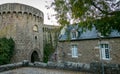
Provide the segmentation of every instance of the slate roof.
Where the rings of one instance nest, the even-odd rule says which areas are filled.
[[[67,31],[69,31],[69,32],[74,29],[75,29],[79,32],[80,32],[82,33],[75,39],[70,39],[73,40],[78,40],[89,39],[93,39],[100,38],[100,35],[99,37],[98,32],[94,26],[91,30],[86,29],[86,31],[81,32],[83,30],[79,27],[77,26],[79,25],[72,26],[74,25],[68,25],[70,26],[66,26],[61,30],[61,34],[59,35],[59,39],[60,41],[65,40],[69,39],[68,38]],[[111,33],[106,37],[108,38],[110,38],[113,37],[111,38],[116,37],[120,37],[120,32],[116,31],[117,30],[112,30]],[[102,37],[105,38],[105,37],[106,36]]]

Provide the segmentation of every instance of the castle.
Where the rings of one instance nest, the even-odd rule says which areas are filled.
[[[16,3],[6,3],[8,4],[4,4],[0,5],[0,37],[5,37],[10,38],[11,36],[15,42],[15,49],[13,59],[12,57],[11,62],[19,62],[23,60],[28,60],[32,62],[37,61],[42,61],[43,59],[43,41],[47,38],[43,37],[43,30],[44,32],[44,36],[48,35],[47,31],[50,27],[46,25],[43,24],[44,19],[44,15],[43,12],[33,7],[27,5]],[[53,32],[52,35],[53,37]]]
[[[66,27],[66,25],[61,31],[61,32],[60,36],[58,30],[59,26],[46,25],[43,23],[44,19],[44,15],[43,12],[33,7],[27,5],[16,3],[6,3],[8,4],[4,4],[0,5],[0,37],[5,37],[10,38],[11,36],[15,42],[15,49],[13,59],[12,57],[11,62],[19,62],[23,60],[28,60],[32,62],[37,61],[43,61],[43,48],[46,43],[51,43],[52,41],[52,44],[56,50],[56,55],[57,53],[56,59],[57,57],[57,62],[61,62],[64,61],[69,62],[67,61],[74,62],[88,63],[95,62],[99,62],[102,60],[101,59],[108,63],[115,63],[119,64],[120,59],[119,61],[120,55],[119,56],[120,37],[120,33],[116,31],[112,31],[110,35],[107,37],[100,38],[98,35],[97,31],[93,26],[92,30],[87,30],[86,32],[82,32],[82,30],[77,27],[79,26],[73,26],[71,25]],[[67,40],[67,32],[69,32],[70,36],[69,40]],[[57,42],[58,40],[58,34],[59,36],[59,42]],[[100,46],[102,50],[100,50]]]
[[[8,4],[4,4],[0,5],[0,38],[4,37],[11,38],[15,41],[15,48],[12,59],[11,60],[11,64],[0,66],[0,72],[4,72],[0,74],[13,73],[19,73],[19,74],[23,73],[27,74],[32,73],[30,74],[37,73],[44,73],[59,74],[57,73],[63,74],[67,74],[71,73],[74,74],[78,73],[85,74],[93,74],[101,73],[101,66],[100,62],[103,62],[103,68],[105,69],[105,73],[108,74],[119,74],[120,72],[120,53],[120,33],[115,30],[111,31],[111,33],[106,37],[102,36],[104,37],[98,35],[98,32],[94,26],[91,30],[86,29],[88,30],[82,32],[82,29],[76,25],[70,25],[63,27],[60,34],[59,30],[60,26],[46,25],[42,22],[44,21],[44,16],[43,12],[33,7],[27,5],[16,3],[6,3]],[[52,44],[55,50],[56,48],[55,54],[57,63],[53,62],[43,63],[43,59],[44,53],[43,55],[44,48],[46,43]],[[94,64],[98,62],[98,65]],[[35,61],[39,61],[40,62],[35,62]],[[25,67],[27,68],[22,68]]]

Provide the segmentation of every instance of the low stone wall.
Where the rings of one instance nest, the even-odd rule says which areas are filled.
[[[4,65],[1,65],[0,68],[0,72],[1,72],[5,71],[10,70],[24,66],[23,65],[23,63],[21,62],[17,63]]]
[[[67,70],[80,71],[90,72],[90,65],[89,64],[77,63],[70,62],[60,63],[49,62],[47,63],[35,62],[35,63],[30,65],[29,63],[29,66],[36,67],[40,67],[54,69],[62,69]]]
[[[22,62],[11,64],[4,65],[0,66],[0,72],[11,70],[22,67],[28,67],[41,68],[45,68],[50,69],[48,68],[53,69],[66,70],[78,71],[83,72],[91,72],[90,69],[90,65],[89,64],[77,63],[70,62],[62,63],[56,63],[52,62],[44,63],[40,62],[30,63],[29,61],[25,60]]]
[[[25,60],[23,62],[13,63],[14,64],[1,65],[0,68],[0,72],[2,72],[4,74],[3,72],[5,72],[9,73],[8,69],[9,70],[13,70],[11,71],[16,70],[20,69],[19,70],[23,69],[23,70],[27,69],[29,71],[36,68],[38,72],[38,74],[39,74],[39,70],[42,74],[43,73],[46,71],[52,72],[50,74],[57,74],[57,72],[58,70],[60,74],[63,74],[65,73],[60,71],[64,71],[66,72],[67,70],[67,73],[64,74],[69,74],[72,70],[73,73],[71,74],[76,74],[76,72],[82,74],[101,74],[103,72],[102,68],[102,64],[98,62],[93,62],[89,64],[82,63],[66,62],[59,63],[53,62],[44,63],[42,62],[38,62],[30,63],[29,61]],[[120,64],[104,64],[104,73],[107,74],[120,74]],[[26,73],[24,74],[28,74],[30,73]],[[16,74],[15,72],[14,74]],[[18,74],[20,74],[19,72]],[[46,73],[48,74],[50,73]],[[44,72],[41,72],[42,71]]]
[[[99,62],[94,62],[90,63],[90,68],[93,74],[103,74],[104,71],[104,74],[120,74],[120,64],[110,64],[112,63],[104,64],[106,63],[103,64]],[[104,70],[103,71],[103,69],[104,69]]]

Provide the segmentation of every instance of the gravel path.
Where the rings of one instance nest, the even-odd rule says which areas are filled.
[[[84,74],[82,73],[73,71],[61,70],[50,69],[40,68],[35,68],[23,67],[25,68],[21,68],[7,71],[3,72],[0,73],[1,74]]]

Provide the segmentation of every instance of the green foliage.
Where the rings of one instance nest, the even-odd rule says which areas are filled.
[[[48,61],[50,56],[53,52],[54,51],[53,48],[52,44],[48,43],[46,45],[45,43],[44,50],[44,55],[43,60],[46,64]]]
[[[11,63],[10,62],[10,60],[13,54],[14,48],[15,43],[14,42],[12,38],[9,39],[5,38],[0,38],[0,65],[5,64]]]
[[[94,25],[98,31],[102,33],[104,35],[105,35],[109,34],[112,29],[114,29],[120,31],[120,11],[119,11],[116,9],[118,5],[118,9],[119,7],[119,3],[120,1],[118,0],[107,0],[109,1],[103,0],[54,0],[53,4],[52,2],[52,6],[53,6],[55,11],[57,12],[56,16],[58,20],[59,23],[63,26],[64,26],[68,24],[73,24],[77,23],[80,24],[80,27],[87,28],[89,29]],[[72,19],[73,21],[73,23],[69,23],[71,22]]]
[[[108,34],[112,31],[110,30],[114,30],[112,29],[116,30],[120,32],[120,20],[119,22],[120,18],[120,13],[114,13],[114,15],[110,17],[107,16],[100,19],[95,20],[94,23],[94,24],[99,32],[103,33],[101,34],[108,36],[106,35],[110,35]]]
[[[51,57],[55,51],[55,50],[57,47],[58,41],[58,37],[60,30],[60,28],[57,28],[49,30],[47,35],[45,36],[44,45],[43,43],[44,47],[44,55],[43,60],[46,64],[48,61]],[[47,32],[47,31],[46,30],[46,32]]]

